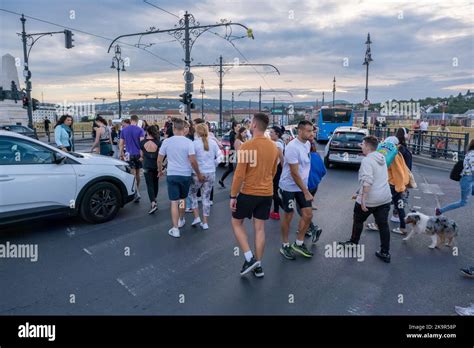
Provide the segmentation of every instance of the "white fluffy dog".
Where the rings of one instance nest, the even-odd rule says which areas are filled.
[[[448,246],[452,247],[454,238],[457,236],[457,224],[452,220],[450,220],[443,216],[433,216],[431,217],[418,212],[412,212],[406,215],[405,221],[407,225],[411,225],[411,230],[403,240],[407,241],[415,234],[425,233],[431,236],[432,242],[428,247],[432,249],[440,247],[443,242]]]

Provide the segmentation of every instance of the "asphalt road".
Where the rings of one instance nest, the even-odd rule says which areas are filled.
[[[285,260],[279,253],[280,239],[279,222],[270,220],[266,223],[266,248],[263,263],[265,277],[259,280],[252,275],[239,277],[244,255],[233,256],[237,244],[232,232],[228,204],[229,189],[215,188],[215,197],[207,232],[190,227],[191,214],[187,214],[187,222],[180,239],[169,238],[170,218],[165,181],[160,180],[159,211],[153,216],[146,215],[149,207],[144,184],[141,188],[142,202],[128,204],[113,221],[100,225],[89,225],[76,218],[53,219],[17,224],[0,230],[0,243],[38,244],[39,258],[37,262],[24,259],[0,259],[0,315],[39,314],[136,314],[140,315],[215,314],[391,315],[455,315],[454,305],[468,306],[474,298],[474,281],[460,276],[459,268],[469,264],[474,265],[474,228],[473,205],[448,213],[460,225],[460,234],[457,240],[459,255],[455,256],[449,248],[429,250],[429,236],[417,236],[406,244],[399,235],[391,234],[392,263],[385,264],[373,255],[379,245],[378,232],[364,231],[361,241],[365,248],[364,260],[360,262],[353,258],[325,258],[325,246],[337,241],[348,239],[351,229],[353,202],[350,198],[357,186],[357,168],[331,168],[319,188],[314,220],[324,229],[320,240],[313,248],[315,255],[312,259]],[[412,191],[409,204],[430,215],[438,203],[444,204],[458,199],[458,183],[449,180],[449,172],[415,165],[414,174],[421,188]],[[295,220],[291,231],[297,230]]]

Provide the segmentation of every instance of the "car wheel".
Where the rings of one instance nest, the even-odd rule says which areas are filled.
[[[122,199],[119,189],[114,185],[108,182],[99,182],[87,189],[80,204],[80,216],[86,221],[92,223],[103,223],[112,220],[117,214],[121,206]]]
[[[328,155],[324,157],[324,163],[325,167],[329,169],[331,166],[331,164],[329,160],[329,155]]]

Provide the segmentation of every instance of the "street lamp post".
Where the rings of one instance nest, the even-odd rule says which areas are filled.
[[[112,59],[112,64],[110,68],[112,69],[116,69],[117,71],[118,83],[118,92],[117,92],[119,108],[119,119],[121,119],[122,113],[121,98],[120,77],[120,71],[126,71],[125,68],[125,63],[122,57],[121,56],[121,49],[119,45],[115,45],[115,54],[113,58]],[[117,65],[114,64],[116,63]]]
[[[234,92],[232,92],[231,105],[231,120],[234,121]]]
[[[335,100],[336,84],[336,80],[334,75],[333,84],[333,100],[332,105],[334,108],[335,104]]]
[[[200,92],[202,97],[201,104],[201,118],[204,119],[204,106],[203,102],[204,94],[206,93],[205,90],[204,84],[204,80],[202,79],[201,83]]]
[[[368,99],[368,83],[369,65],[373,60],[371,56],[371,51],[370,44],[372,43],[370,39],[370,33],[368,33],[366,42],[365,43],[367,46],[365,57],[363,65],[366,65],[366,78],[365,97],[365,101],[369,100]],[[368,106],[364,106],[364,111],[363,128],[367,128],[367,112]]]

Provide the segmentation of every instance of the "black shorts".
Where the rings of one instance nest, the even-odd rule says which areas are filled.
[[[294,208],[296,208],[296,203],[300,209],[307,208],[312,208],[312,201],[307,201],[305,198],[304,193],[300,191],[298,192],[293,192],[285,191],[279,188],[279,193],[282,201],[283,209],[286,213],[290,213],[294,211]]]
[[[237,202],[236,211],[232,213],[232,217],[239,220],[247,218],[251,219],[252,217],[257,219],[264,220],[268,220],[272,204],[272,200],[273,196],[257,196],[242,194],[237,195]]]
[[[127,161],[131,169],[138,169],[142,168],[142,162],[138,159],[140,159],[140,156],[138,155],[130,155],[129,160]]]

